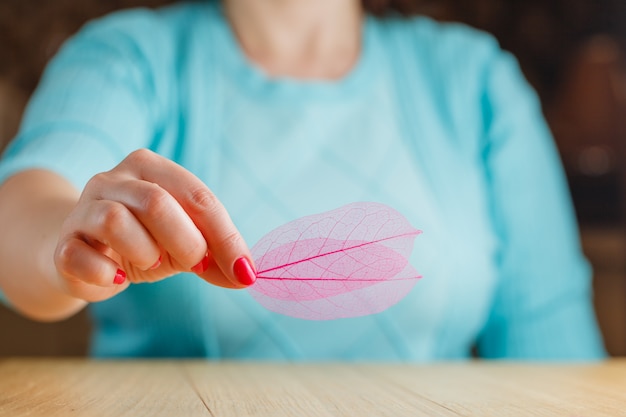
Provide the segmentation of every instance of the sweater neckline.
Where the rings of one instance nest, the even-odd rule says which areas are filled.
[[[241,47],[224,13],[222,6],[219,1],[209,2],[209,17],[211,21],[209,25],[218,41],[212,45],[217,48],[217,58],[225,68],[230,77],[234,79],[237,84],[253,94],[261,95],[265,99],[311,100],[315,99],[328,100],[342,100],[357,96],[368,90],[372,84],[377,73],[376,68],[380,61],[377,57],[381,51],[375,33],[376,27],[374,18],[366,16],[362,26],[362,44],[360,53],[356,63],[345,76],[335,80],[307,80],[288,77],[271,76],[247,57]]]

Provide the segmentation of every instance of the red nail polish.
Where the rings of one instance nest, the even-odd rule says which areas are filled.
[[[123,270],[119,269],[117,269],[116,274],[114,280],[114,284],[115,284],[119,285],[124,283],[126,280],[126,274]]]
[[[239,282],[240,283],[247,286],[254,284],[256,280],[256,273],[252,267],[249,261],[246,257],[241,257],[234,262],[233,270],[236,277]]]
[[[156,269],[161,265],[162,261],[162,257],[160,255],[157,261],[156,261],[154,265],[153,265],[148,269],[152,270]]]
[[[209,263],[209,256],[207,253],[204,257],[198,264],[191,268],[191,271],[197,274],[200,274],[207,270]]]

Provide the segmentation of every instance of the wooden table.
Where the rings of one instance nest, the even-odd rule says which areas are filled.
[[[579,417],[626,416],[626,360],[617,360],[595,365],[528,364],[493,362],[448,363],[429,365],[379,364],[324,364],[216,363],[197,361],[121,361],[8,359],[0,361],[0,417],[23,416],[111,416],[156,417],[163,416],[264,417],[387,416],[391,417],[414,416],[552,416]]]

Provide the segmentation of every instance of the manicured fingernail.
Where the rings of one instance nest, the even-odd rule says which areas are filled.
[[[117,269],[116,274],[114,280],[114,284],[123,284],[126,280],[126,274],[123,270],[119,269]]]
[[[195,274],[200,274],[207,270],[209,263],[209,256],[207,253],[204,257],[198,264],[191,268],[192,272],[197,273]]]
[[[156,261],[154,265],[153,265],[148,269],[152,270],[156,269],[160,266],[162,261],[162,257],[160,255],[157,261]]]
[[[238,258],[234,264],[233,270],[236,277],[239,282],[240,283],[247,286],[254,284],[256,280],[256,273],[252,267],[250,263],[246,257]]]

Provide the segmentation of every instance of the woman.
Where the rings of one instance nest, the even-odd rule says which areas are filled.
[[[474,344],[482,357],[594,359],[603,355],[589,297],[590,271],[580,252],[575,225],[558,160],[536,98],[524,82],[515,61],[489,37],[462,26],[438,24],[425,18],[377,20],[367,16],[358,1],[265,1],[227,0],[220,3],[188,3],[156,11],[138,10],[120,13],[91,24],[66,45],[50,65],[28,109],[19,134],[0,165],[1,288],[8,303],[27,316],[41,320],[63,319],[90,304],[95,327],[91,352],[97,356],[195,356],[240,358],[434,360],[468,357]],[[297,217],[364,200],[390,204],[426,233],[418,238],[412,262],[425,277],[402,302],[380,315],[327,322],[308,322],[274,314],[257,305],[243,289],[255,282],[254,264],[247,246],[273,228]]]

